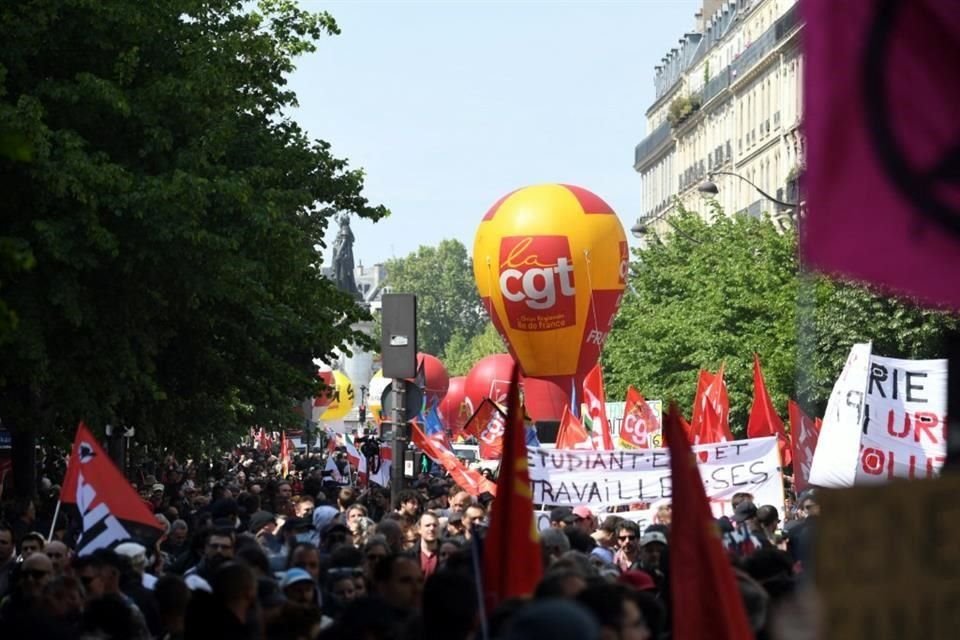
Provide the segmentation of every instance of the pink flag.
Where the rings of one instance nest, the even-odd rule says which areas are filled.
[[[938,276],[960,269],[960,117],[960,82],[956,82],[960,45],[960,14],[956,0],[911,0],[838,3],[834,0],[806,0],[804,10],[806,171],[804,183],[809,209],[803,221],[803,254],[813,267],[870,282],[896,293],[915,297],[934,305],[960,309],[960,289],[952,278]]]

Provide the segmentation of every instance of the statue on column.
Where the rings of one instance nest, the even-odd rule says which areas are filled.
[[[333,279],[339,289],[356,297],[360,296],[355,280],[354,271],[353,245],[355,238],[350,227],[348,215],[343,214],[338,217],[339,229],[333,248],[332,262],[333,274]]]

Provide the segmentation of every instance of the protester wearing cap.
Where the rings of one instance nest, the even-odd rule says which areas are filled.
[[[564,528],[572,525],[577,522],[577,517],[571,508],[567,507],[556,507],[550,511],[550,526],[554,528]]]
[[[143,587],[149,590],[153,590],[157,581],[156,577],[146,572],[147,562],[147,555],[146,548],[141,544],[134,542],[126,542],[120,544],[114,549],[116,553],[128,559],[133,570],[139,577]]]
[[[573,507],[572,512],[575,517],[574,525],[588,534],[592,534],[596,529],[596,521],[592,512],[589,507],[580,505],[582,506]]]
[[[463,513],[458,511],[452,511],[447,518],[446,525],[446,533],[448,537],[464,536],[465,530],[463,520]]]
[[[248,526],[250,533],[259,538],[264,535],[272,535],[276,530],[276,516],[271,512],[263,510],[258,510],[250,518]]]
[[[302,569],[294,567],[286,571],[281,582],[281,587],[285,596],[288,601],[308,606],[316,604],[316,584],[310,574],[306,571]]]
[[[664,570],[665,556],[668,546],[668,540],[665,534],[660,531],[648,531],[641,538],[640,562],[637,568],[646,572],[652,576],[660,587],[665,576]]]
[[[728,552],[739,557],[746,557],[763,546],[763,540],[754,533],[759,527],[757,516],[757,509],[753,502],[746,500],[738,503],[734,510],[731,529],[722,535],[724,545]]]
[[[653,577],[648,572],[641,570],[631,570],[621,574],[617,579],[619,583],[629,587],[637,591],[648,592],[657,591],[658,587]]]

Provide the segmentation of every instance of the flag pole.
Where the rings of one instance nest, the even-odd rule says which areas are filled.
[[[50,530],[47,538],[47,542],[52,540],[56,525],[57,520],[61,506],[61,498],[58,498],[53,516],[51,522]]]

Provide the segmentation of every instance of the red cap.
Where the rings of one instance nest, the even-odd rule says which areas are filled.
[[[646,572],[638,570],[631,570],[624,573],[618,578],[618,582],[639,591],[645,591],[656,590],[656,585],[652,577]]]

